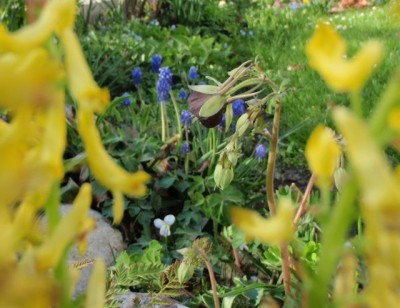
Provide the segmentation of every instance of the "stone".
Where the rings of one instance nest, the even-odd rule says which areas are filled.
[[[72,266],[80,264],[89,263],[83,266],[80,271],[80,277],[76,285],[74,295],[76,296],[86,291],[87,286],[93,265],[91,263],[97,258],[102,258],[107,266],[108,267],[112,265],[117,257],[126,247],[125,243],[123,241],[122,234],[111,226],[100,213],[93,210],[90,210],[88,214],[96,220],[96,228],[88,235],[88,243],[86,253],[81,256],[75,244],[71,249],[69,255],[69,264]],[[61,214],[64,215],[68,212],[72,205],[61,205]],[[43,219],[43,227],[45,227],[46,223],[45,219]]]
[[[187,308],[187,306],[183,305],[180,303],[174,300],[170,299],[166,299],[165,298],[166,302],[171,302],[171,304],[169,305],[155,305],[149,306],[150,300],[151,300],[150,296],[146,293],[127,292],[127,293],[120,295],[116,296],[115,300],[116,300],[121,303],[120,304],[119,308],[130,308],[141,307],[164,308]]]

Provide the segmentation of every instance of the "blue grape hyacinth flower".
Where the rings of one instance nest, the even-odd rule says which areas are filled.
[[[246,111],[246,105],[243,99],[238,99],[234,101],[233,101],[232,105],[233,113],[234,116],[238,117],[245,113]]]
[[[181,151],[182,155],[187,155],[190,151],[190,146],[188,141],[186,141],[182,144]]]
[[[267,151],[267,147],[265,145],[261,144],[257,146],[255,152],[255,157],[258,159],[262,159],[266,157]]]
[[[159,77],[159,79],[157,83],[157,89],[158,101],[162,103],[165,103],[169,98],[169,92],[172,86],[172,74],[169,68],[170,67],[162,67],[164,68],[160,68]]]
[[[185,88],[182,88],[179,90],[178,97],[179,98],[183,100],[185,100],[187,97],[188,96],[185,90],[183,89]]]
[[[181,113],[181,121],[182,125],[186,126],[190,126],[192,122],[192,116],[191,112],[187,110],[183,110]]]
[[[158,73],[160,68],[162,64],[162,60],[163,60],[161,55],[157,54],[153,55],[153,56],[151,60],[151,71],[155,73]]]
[[[122,96],[124,98],[122,102],[122,105],[126,107],[128,107],[132,104],[129,93],[125,92]]]
[[[140,67],[136,67],[132,72],[132,76],[133,82],[135,85],[139,85],[141,83],[142,79],[142,73]]]
[[[188,76],[189,80],[194,81],[198,79],[199,77],[196,67],[192,66],[191,66],[189,70],[189,72]]]

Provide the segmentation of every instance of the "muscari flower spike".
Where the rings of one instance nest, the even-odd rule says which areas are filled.
[[[162,220],[158,218],[154,220],[154,226],[158,229],[160,229],[160,235],[164,237],[167,237],[171,235],[171,232],[170,227],[174,224],[175,220],[175,216],[171,214],[170,214],[166,216],[165,216],[163,220]]]
[[[185,88],[182,88],[179,90],[178,97],[179,98],[183,100],[185,100],[187,97],[188,96],[185,90],[183,89]]]
[[[157,54],[153,55],[153,56],[151,60],[151,71],[155,73],[158,73],[160,68],[162,64],[162,60],[163,60],[161,55]]]
[[[255,153],[255,157],[258,159],[262,159],[266,157],[267,151],[267,147],[265,145],[261,144],[259,144],[256,148]]]
[[[196,68],[197,67],[191,66],[189,70],[189,72],[188,76],[189,80],[193,81],[197,80],[199,76]]]
[[[237,99],[232,103],[233,113],[234,116],[238,117],[245,113],[246,111],[246,107],[245,103],[243,99]]]
[[[142,72],[140,68],[141,67],[136,67],[132,72],[132,78],[133,82],[135,85],[139,85],[141,83],[142,79]]]
[[[121,96],[124,98],[122,102],[122,105],[126,107],[129,107],[130,106],[132,102],[131,103],[130,95],[126,92]]]
[[[157,83],[157,87],[158,101],[162,103],[165,103],[169,98],[169,92],[171,88],[172,84],[172,74],[169,68],[170,67],[162,67],[164,68],[160,68],[159,79]]]
[[[188,141],[186,141],[182,144],[181,151],[182,155],[187,155],[190,151],[190,146]]]
[[[190,126],[192,122],[191,114],[190,111],[186,110],[183,110],[181,113],[181,122],[183,126]]]

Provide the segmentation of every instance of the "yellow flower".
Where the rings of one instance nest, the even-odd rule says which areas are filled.
[[[335,140],[333,131],[327,128],[322,125],[318,125],[309,138],[306,146],[305,153],[308,164],[312,172],[317,176],[323,179],[329,179],[333,174],[337,165],[338,159],[340,158],[341,152],[340,148],[336,140]]]
[[[66,56],[66,68],[68,79],[68,83],[73,96],[75,97],[79,105],[79,108],[88,111],[100,113],[104,111],[105,107],[108,105],[110,98],[108,89],[100,89],[94,80],[89,67],[84,57],[77,35],[71,30],[65,30],[61,36]]]
[[[350,60],[346,59],[346,45],[344,40],[340,37],[332,26],[324,23],[319,23],[315,33],[306,46],[306,53],[309,59],[310,67],[320,73],[330,87],[334,90],[340,92],[353,92],[360,91],[371,74],[374,68],[379,62],[382,57],[383,49],[382,45],[376,41],[367,42],[357,54]]]
[[[34,23],[27,27],[24,27],[13,33],[8,32],[4,25],[0,24],[0,51],[21,53],[30,51],[32,49],[44,44],[51,36],[55,32],[60,33],[67,28],[72,29],[74,24],[76,11],[76,0],[51,0],[44,8],[38,20]]]
[[[294,209],[289,199],[282,199],[279,203],[279,208],[276,216],[268,219],[263,218],[262,216],[255,211],[239,207],[231,207],[230,210],[231,220],[234,225],[245,234],[248,239],[250,240],[254,238],[268,244],[277,244],[283,241],[292,240],[294,229],[293,225]]]
[[[388,122],[389,128],[398,133],[400,132],[400,107],[397,107],[390,112]]]
[[[142,197],[146,192],[146,187],[145,183],[149,182],[150,176],[146,173],[141,171],[131,174],[126,171],[114,162],[102,145],[100,136],[95,124],[94,115],[90,112],[80,109],[77,115],[78,125],[78,129],[84,143],[88,159],[89,166],[95,177],[101,184],[110,189],[114,197],[114,206],[113,211],[115,224],[121,221],[123,213],[123,198],[122,194],[126,194],[130,197]]]
[[[83,240],[88,231],[95,227],[95,223],[93,219],[88,217],[88,213],[92,198],[90,184],[85,183],[81,188],[78,195],[75,200],[72,207],[59,223],[54,231],[46,241],[35,251],[36,267],[40,270],[51,268],[58,264],[59,260],[66,248],[75,240],[79,239]]]
[[[104,262],[102,259],[97,259],[94,263],[93,270],[89,280],[86,297],[85,308],[99,308],[104,307],[105,303],[106,279],[106,270]]]

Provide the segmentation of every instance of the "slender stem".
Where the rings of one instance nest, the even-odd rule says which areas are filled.
[[[218,143],[216,132],[216,130],[215,128],[211,128],[210,131],[210,143],[212,152],[211,161],[208,170],[208,174],[211,174],[212,169],[215,161],[217,149]]]
[[[315,176],[316,175],[312,174],[309,181],[303,196],[299,207],[294,219],[294,225],[296,225],[304,212],[305,207],[307,203],[308,198],[314,185],[315,181]]]
[[[243,277],[243,273],[241,269],[241,263],[240,265],[239,255],[237,249],[233,248],[232,249],[235,261],[236,269],[237,267],[238,275],[239,277]]]
[[[181,139],[182,137],[182,132],[181,121],[180,117],[179,110],[176,100],[171,90],[170,92],[170,96],[173,103],[173,105],[175,112],[177,124],[178,129],[178,133],[180,137]]]
[[[272,215],[276,215],[276,206],[274,186],[274,177],[276,158],[278,147],[279,130],[279,126],[281,106],[279,99],[276,103],[275,113],[274,117],[273,126],[272,139],[270,148],[269,152],[267,168],[266,175],[266,191],[269,210]]]
[[[51,189],[48,199],[45,205],[45,210],[48,222],[49,232],[52,233],[56,227],[58,223],[61,218],[60,209],[60,195],[59,182],[55,181],[52,186]]]
[[[280,100],[277,100],[275,110],[273,125],[272,140],[269,153],[266,176],[266,191],[269,210],[272,216],[276,215],[276,205],[274,183],[274,178],[276,158],[277,153],[278,149],[279,131],[280,114],[281,110],[281,104]],[[290,286],[291,282],[290,273],[290,265],[288,247],[288,243],[281,243],[280,247],[282,263],[282,270],[284,282],[285,294],[288,296],[290,293]]]
[[[203,258],[207,267],[207,269],[209,273],[211,285],[213,293],[213,296],[215,308],[220,308],[220,306],[217,289],[217,285],[213,269],[210,261],[207,255],[201,250],[197,251],[202,255]]]
[[[337,263],[338,258],[343,248],[343,246],[348,229],[355,218],[355,202],[357,194],[357,185],[354,176],[350,175],[347,183],[337,201],[329,220],[326,225],[321,244],[320,259],[315,277],[310,282],[307,307],[314,308],[326,307],[330,282]]]
[[[351,93],[351,101],[352,107],[355,113],[360,117],[362,117],[363,114],[362,105],[361,93],[359,91]]]

